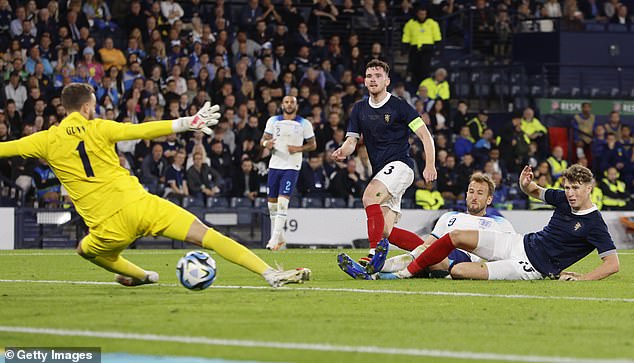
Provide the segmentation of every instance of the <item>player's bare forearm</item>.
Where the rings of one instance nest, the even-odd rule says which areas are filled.
[[[304,152],[308,152],[316,150],[317,147],[316,142],[314,138],[312,138],[308,140],[307,141],[302,147],[302,151]]]
[[[615,253],[602,258],[603,261],[601,265],[600,265],[592,271],[586,274],[581,275],[580,280],[600,280],[610,276],[618,272],[620,263],[619,262],[618,255]]]
[[[425,155],[425,159],[426,165],[435,165],[435,148],[433,140],[431,135],[429,131],[424,124],[415,131],[416,135],[420,138],[423,144]]]
[[[546,189],[541,187],[532,181],[528,186],[524,187],[522,187],[520,183],[520,189],[527,195],[532,197],[543,201],[544,199],[544,194]]]
[[[347,138],[343,144],[339,149],[335,150],[335,153],[337,153],[344,159],[349,156],[353,153],[356,147],[357,143],[357,138],[355,137],[347,137]]]
[[[519,183],[520,190],[526,194],[534,198],[544,201],[544,197],[545,189],[539,186],[532,181],[534,176],[531,167],[526,165],[520,174]]]

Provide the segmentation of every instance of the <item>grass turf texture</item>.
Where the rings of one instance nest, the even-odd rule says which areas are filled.
[[[520,299],[492,297],[447,296],[296,290],[297,284],[287,289],[210,289],[200,292],[191,292],[180,286],[149,286],[130,288],[114,285],[80,285],[0,282],[0,325],[8,326],[105,331],[277,342],[426,349],[504,354],[585,358],[633,358],[634,354],[634,301],[596,301],[549,299]],[[277,262],[287,268],[304,266],[313,269],[313,280],[298,287],[457,292],[494,294],[634,299],[634,253],[627,251],[620,256],[621,272],[608,280],[596,282],[523,281],[515,282],[452,281],[448,280],[358,281],[351,279],[336,266],[337,250],[291,250],[278,253],[257,251],[269,264]],[[99,346],[106,352],[125,352],[147,354],[290,362],[388,362],[421,361],[466,362],[459,359],[378,354],[239,347],[114,339],[58,336],[0,332],[0,348],[8,346]],[[0,251],[0,280],[39,280],[112,281],[112,274],[98,268],[68,251],[21,251]],[[147,269],[158,271],[164,284],[176,284],[175,264],[185,251],[135,250],[124,254],[132,261]],[[267,286],[261,278],[214,255],[218,265],[218,277],[214,285]],[[595,253],[569,269],[586,273],[599,263]],[[354,258],[360,257],[364,251],[347,251]]]

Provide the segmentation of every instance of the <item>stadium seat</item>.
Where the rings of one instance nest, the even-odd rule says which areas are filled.
[[[324,206],[324,202],[322,198],[304,197],[306,198],[302,198],[301,205],[304,208],[323,208]]]
[[[195,198],[191,196],[188,196],[183,198],[182,205],[184,208],[193,207],[204,207],[204,201],[200,198]]]
[[[210,208],[227,208],[229,207],[229,203],[227,199],[223,197],[209,197],[207,200],[207,207]]]
[[[605,26],[604,24],[588,22],[589,23],[585,23],[585,29],[586,31],[595,32],[604,32],[605,30]]]
[[[364,208],[363,201],[359,198],[355,198],[352,203],[351,207],[354,208]]]
[[[235,197],[231,198],[230,203],[231,208],[249,208],[253,207],[253,203],[249,198],[241,197]]]
[[[628,32],[628,28],[627,25],[623,24],[608,24],[607,27],[608,32]]]
[[[299,197],[293,197],[295,198],[291,198],[289,204],[289,208],[300,208],[302,207],[301,202]]]
[[[404,209],[416,209],[418,208],[413,200],[409,198],[403,198],[401,202],[401,207]]]
[[[268,208],[268,202],[267,198],[261,197],[259,197],[254,200],[254,207],[257,208],[264,208],[264,209]]]
[[[345,199],[341,198],[325,198],[324,203],[325,208],[347,208],[347,203]]]
[[[564,154],[564,159],[568,159],[569,137],[569,133],[570,129],[563,127],[549,127],[548,130],[549,139],[549,143],[551,150],[556,146],[562,146]]]

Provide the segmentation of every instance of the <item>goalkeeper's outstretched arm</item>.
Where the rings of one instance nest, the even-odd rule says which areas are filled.
[[[169,121],[157,121],[138,124],[124,124],[113,122],[108,123],[107,133],[112,142],[127,140],[146,139],[152,139],[174,133],[179,133],[189,131],[201,131],[207,134],[211,134],[210,127],[217,124],[221,116],[218,105],[212,105],[208,101],[194,116],[184,117]]]

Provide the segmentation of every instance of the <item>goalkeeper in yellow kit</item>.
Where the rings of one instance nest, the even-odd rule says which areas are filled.
[[[158,282],[157,272],[144,270],[121,256],[122,251],[137,238],[150,235],[162,235],[172,239],[183,240],[213,250],[226,259],[261,275],[273,287],[308,280],[311,271],[307,269],[281,271],[275,270],[242,245],[206,226],[191,213],[167,201],[145,191],[136,178],[119,165],[119,160],[115,150],[115,143],[122,140],[151,139],[177,132],[200,130],[210,134],[209,126],[217,124],[220,117],[218,105],[210,106],[208,101],[195,116],[181,118],[171,121],[159,121],[134,125],[99,119],[94,119],[96,100],[92,87],[86,84],[71,83],[62,90],[61,101],[68,115],[59,125],[17,140],[0,143],[0,158],[16,156],[46,159],[68,193],[76,209],[90,229],[90,233],[78,244],[77,253],[93,263],[117,274],[116,281],[127,286],[133,286]]]

